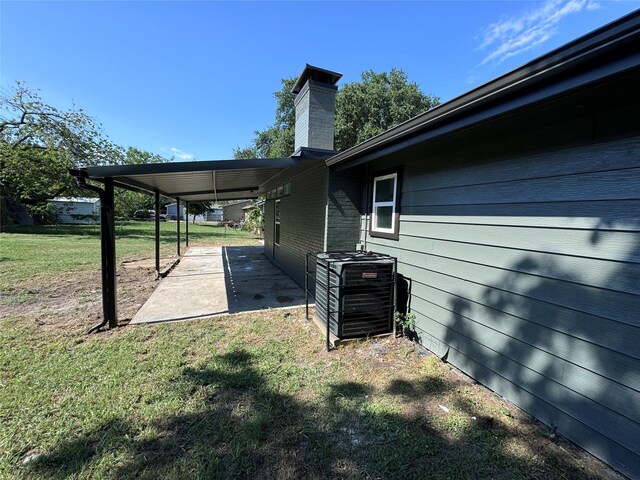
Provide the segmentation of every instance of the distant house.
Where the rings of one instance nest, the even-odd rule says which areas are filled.
[[[241,223],[244,219],[245,212],[244,207],[250,206],[254,205],[252,200],[242,200],[237,202],[222,206],[223,212],[223,220],[226,221],[232,220],[237,223]]]
[[[260,200],[253,203],[251,203],[243,207],[242,209],[245,213],[245,217],[246,219],[246,214],[247,212],[255,207],[259,207],[263,212],[264,210],[265,200]]]
[[[76,197],[56,197],[47,201],[56,208],[58,222],[65,224],[90,224],[99,222],[100,208],[100,198]]]
[[[175,220],[177,217],[177,209],[175,201],[174,203],[168,204],[166,207],[166,214],[168,218],[168,219]],[[181,205],[180,208],[180,218],[184,220],[185,216],[185,210],[183,205]]]
[[[219,222],[223,221],[223,208],[220,206],[215,206],[211,207],[211,209],[207,211],[205,215],[206,217],[206,221],[210,221]]]

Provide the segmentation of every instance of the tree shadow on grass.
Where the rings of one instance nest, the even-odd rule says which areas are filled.
[[[439,419],[418,409],[408,413],[400,411],[397,400],[403,398],[426,400],[451,388],[444,380],[428,378],[416,382],[396,380],[379,396],[369,384],[358,382],[335,382],[318,398],[307,401],[282,392],[283,386],[273,380],[253,354],[243,349],[215,356],[206,368],[185,367],[175,386],[202,400],[201,407],[193,411],[153,421],[141,427],[122,419],[109,421],[97,429],[61,443],[53,451],[34,460],[23,472],[39,478],[62,478],[91,475],[95,473],[114,478],[422,478],[510,478],[518,475],[531,478],[532,467],[526,461],[511,454],[505,446],[513,433],[506,428],[478,429],[468,425],[455,435],[438,425]],[[553,472],[545,471],[546,478],[554,478]],[[105,462],[114,465],[100,471]]]

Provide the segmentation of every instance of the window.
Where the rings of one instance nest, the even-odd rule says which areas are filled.
[[[398,201],[398,172],[394,172],[386,175],[378,176],[373,179],[373,192],[372,213],[370,235],[398,239],[399,220]]]
[[[275,218],[274,239],[274,243],[278,245],[280,244],[280,230],[281,208],[281,201],[276,199],[275,204]]]

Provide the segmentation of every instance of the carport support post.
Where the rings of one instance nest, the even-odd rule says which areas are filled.
[[[189,202],[187,201],[185,202],[186,222],[185,226],[186,244],[187,249],[189,245]]]
[[[109,328],[113,328],[117,327],[117,301],[115,231],[114,202],[114,184],[112,178],[104,178],[104,192],[101,207],[101,231],[102,251],[101,256],[102,260],[103,280],[103,306],[104,314],[108,322]]]
[[[159,247],[160,239],[160,194],[158,189],[155,189],[155,210],[156,214],[155,217],[155,261],[156,279],[160,279],[160,245]]]
[[[176,203],[177,213],[176,217],[177,221],[177,254],[179,257],[181,253],[180,250],[180,215],[180,198],[176,196]]]

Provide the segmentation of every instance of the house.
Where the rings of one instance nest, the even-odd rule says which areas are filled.
[[[166,205],[166,214],[168,219],[174,220],[176,219],[178,210],[177,209],[177,203],[174,202]],[[179,210],[180,214],[180,219],[185,219],[185,207],[181,205]]]
[[[307,65],[293,90],[296,95],[295,152],[288,158],[93,166],[70,171],[82,187],[88,179],[105,185],[99,191],[102,201],[103,324],[117,327],[113,200],[115,187],[153,193],[158,206],[161,195],[181,201],[223,201],[266,197],[264,253],[300,284],[304,283],[307,252],[369,250],[397,257],[401,283],[408,287],[407,304],[416,316],[417,342],[627,475],[640,479],[640,156],[640,11],[635,12],[345,151],[334,152],[333,141],[335,95],[341,74]],[[159,231],[156,225],[156,267],[159,271]],[[178,256],[180,252],[180,222],[176,222]]]
[[[257,207],[263,211],[264,209],[265,200],[257,200],[259,201],[252,202],[242,207],[243,213],[243,217],[246,221],[246,216],[249,211],[256,207]]]
[[[245,212],[244,207],[250,206],[254,205],[252,200],[242,200],[231,203],[222,206],[223,214],[223,221],[232,221],[236,223],[240,223],[244,221]]]
[[[95,198],[85,197],[56,197],[46,201],[55,207],[57,213],[58,221],[65,224],[76,224],[99,223],[100,213],[100,199],[96,197]]]
[[[215,205],[210,208],[211,209],[206,212],[205,216],[206,221],[220,222],[223,221],[223,210],[221,206]]]
[[[640,14],[636,12],[341,153],[333,152],[334,99],[340,74],[307,66],[292,91],[296,94],[296,166],[281,172],[265,184],[265,254],[302,285],[306,252],[365,249],[397,257],[400,279],[410,286],[410,307],[415,316],[419,343],[627,475],[640,478],[640,197]]]

